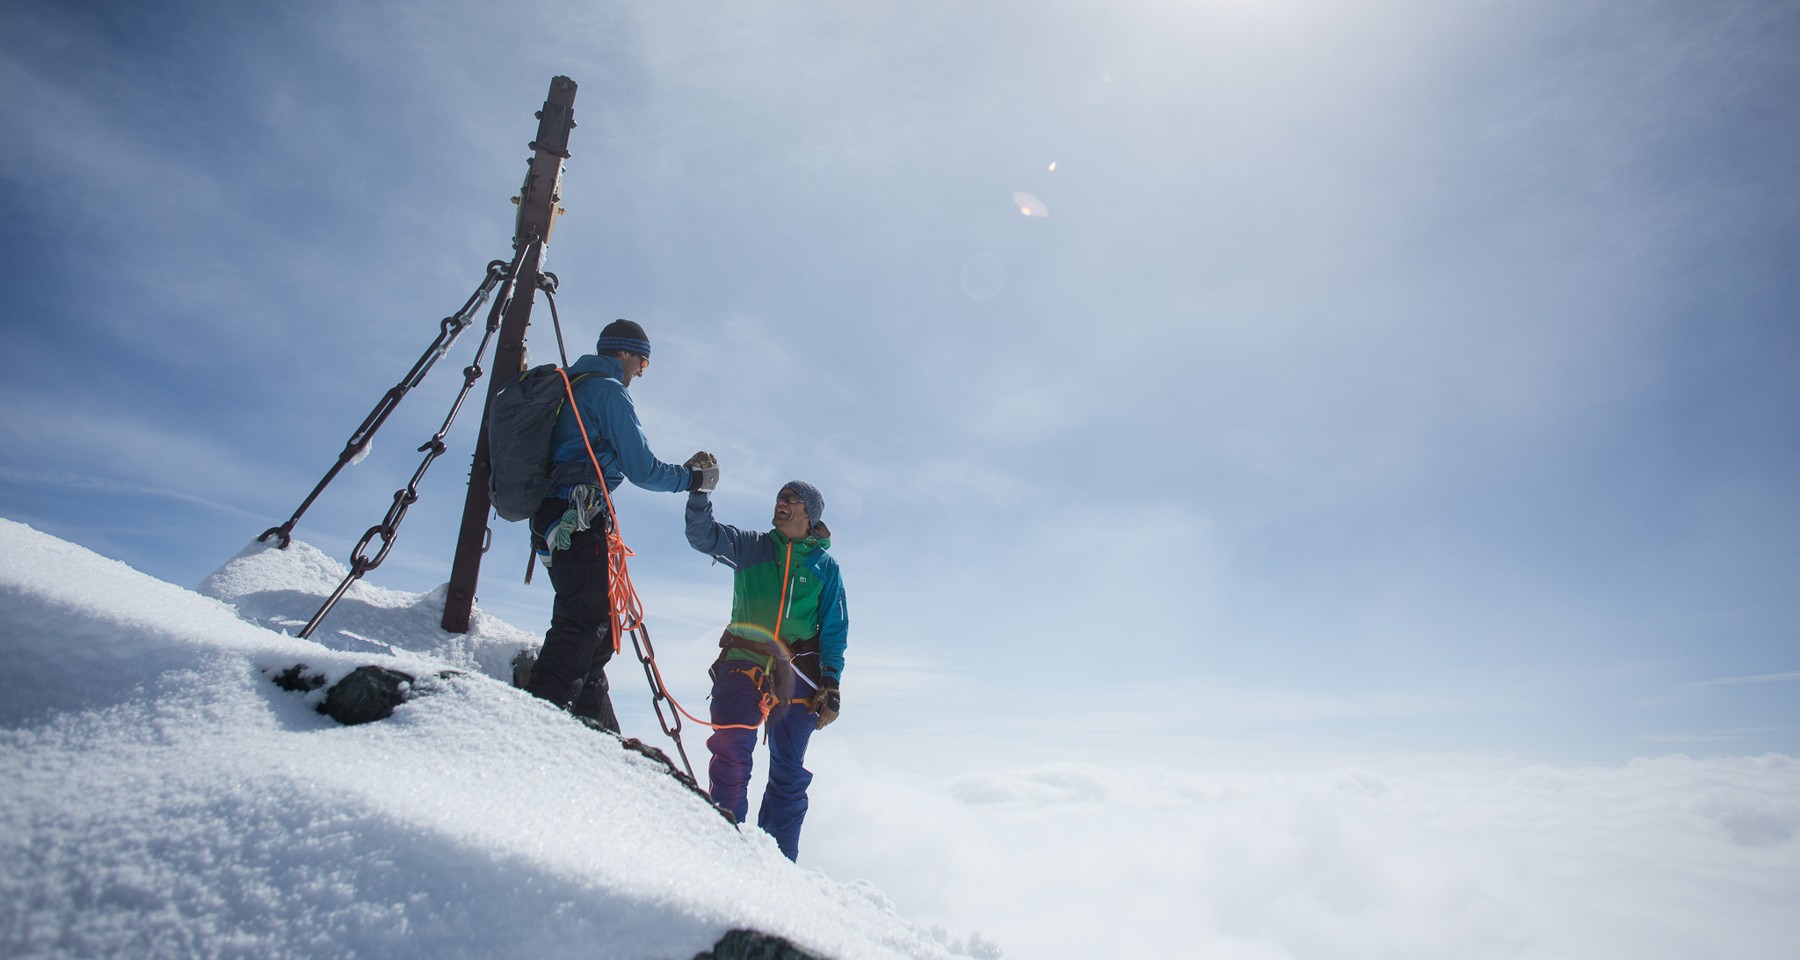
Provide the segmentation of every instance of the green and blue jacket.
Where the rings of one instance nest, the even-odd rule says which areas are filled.
[[[748,531],[714,520],[710,498],[703,492],[690,493],[686,513],[686,530],[690,545],[735,570],[731,621],[722,644],[727,658],[761,661],[766,669],[770,657],[791,661],[812,683],[838,683],[843,671],[848,628],[847,603],[837,561],[827,553],[830,543],[829,529],[816,522],[811,536],[793,541],[779,531]]]

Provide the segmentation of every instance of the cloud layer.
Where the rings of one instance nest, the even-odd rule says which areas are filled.
[[[1603,767],[1544,767],[1450,757],[1318,758],[1315,762],[1131,767],[1102,764],[1003,766],[944,782],[885,770],[822,738],[808,846],[836,876],[879,876],[901,911],[951,926],[975,924],[1015,956],[1086,957],[1118,954],[1236,958],[1638,957],[1674,960],[1715,952],[1750,958],[1781,958],[1799,929],[1789,906],[1800,893],[1800,764],[1785,756],[1706,761],[1674,756]]]

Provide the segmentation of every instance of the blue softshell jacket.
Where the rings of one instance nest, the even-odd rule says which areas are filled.
[[[689,489],[691,474],[689,468],[659,461],[650,449],[623,378],[623,369],[616,356],[584,355],[567,368],[571,379],[587,373],[588,378],[574,385],[575,402],[610,491],[627,479],[640,488],[661,492],[681,492]],[[553,482],[559,492],[576,483],[592,483],[594,472],[574,414],[566,404],[559,414],[552,435]]]

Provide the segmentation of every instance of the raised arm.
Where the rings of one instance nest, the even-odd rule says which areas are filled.
[[[689,496],[686,509],[686,530],[688,541],[693,548],[735,569],[752,562],[773,557],[772,540],[767,533],[744,530],[715,521],[709,496],[705,492],[692,492]]]
[[[611,449],[613,465],[627,480],[642,488],[662,492],[681,492],[690,488],[694,472],[684,466],[659,461],[651,451],[629,393],[615,381],[600,379],[592,390],[581,392],[583,418],[593,418],[587,423],[591,433],[596,429]]]

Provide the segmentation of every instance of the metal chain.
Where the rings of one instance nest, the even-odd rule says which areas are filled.
[[[682,723],[679,708],[664,687],[654,663],[654,652],[646,625],[641,620],[624,629],[632,636],[634,648],[642,665],[652,693],[652,705],[663,732],[674,742],[683,765],[690,779],[695,777],[681,737]],[[663,701],[668,701],[673,709],[665,716]]]
[[[483,374],[480,362],[495,334],[495,330],[491,328],[485,332],[471,364],[463,369],[464,382],[439,430],[417,450],[426,454],[407,484],[395,492],[392,504],[381,522],[367,530],[354,548],[348,574],[298,635],[303,638],[309,637],[318,624],[343,596],[350,584],[381,564],[391,549],[408,508],[418,500],[417,487],[434,460],[448,449],[442,440],[451,428],[473,387]],[[364,551],[378,537],[381,541],[380,548],[372,558]]]
[[[400,524],[410,506],[418,500],[417,486],[431,464],[446,448],[443,441],[475,383],[482,376],[481,359],[500,328],[500,316],[514,295],[518,269],[524,261],[525,251],[521,250],[510,265],[502,261],[491,261],[483,285],[456,316],[446,320],[446,326],[457,317],[468,317],[498,281],[505,280],[505,289],[490,312],[483,337],[471,364],[463,369],[464,381],[439,431],[418,450],[427,454],[406,486],[398,490],[383,521],[366,531],[353,550],[351,566],[346,576],[299,633],[302,638],[307,638],[341,598],[353,582],[380,565],[391,549]],[[377,537],[381,540],[381,547],[372,558],[364,551]],[[437,357],[429,350],[420,362],[426,370]],[[417,381],[410,373],[400,386],[408,388]],[[277,528],[264,534],[264,538],[282,531]],[[384,413],[379,405],[377,410],[384,420],[391,407]],[[420,378],[424,370],[414,365]],[[329,473],[319,489],[332,478]]]
[[[436,361],[445,355],[460,335],[473,321],[474,314],[487,300],[498,283],[511,275],[517,264],[496,260],[489,263],[482,283],[457,312],[441,320],[438,334],[402,380],[383,395],[369,414],[352,434],[336,461],[286,522],[263,532],[257,539],[260,543],[272,537],[279,537],[279,547],[285,549],[291,544],[291,532],[300,518],[335,477],[367,447],[376,432],[409,391],[421,383]]]

